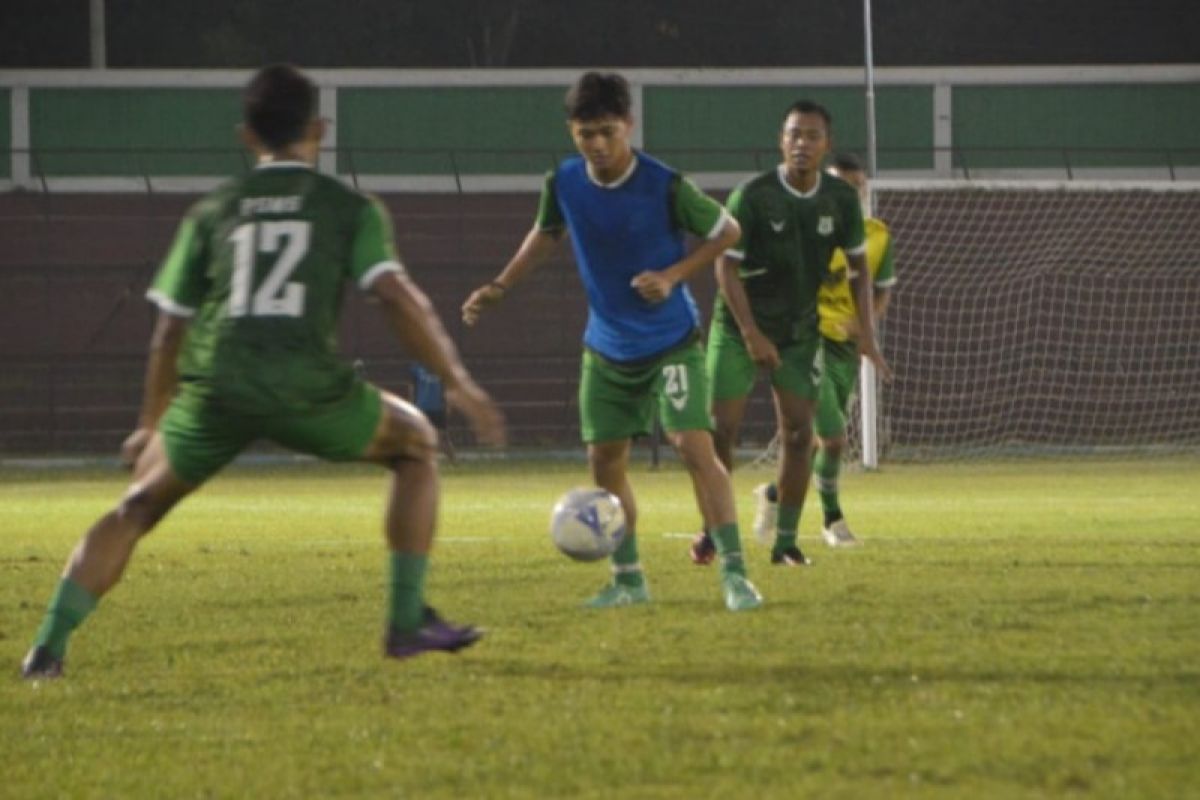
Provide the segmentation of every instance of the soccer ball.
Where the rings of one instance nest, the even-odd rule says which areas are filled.
[[[581,561],[595,561],[611,555],[621,543],[626,533],[625,515],[619,499],[608,491],[598,488],[577,488],[569,491],[558,500],[551,514],[550,527],[551,538],[558,549],[571,558]]]

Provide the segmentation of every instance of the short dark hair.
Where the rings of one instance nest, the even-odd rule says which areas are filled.
[[[865,167],[861,159],[856,154],[846,151],[837,153],[831,159],[831,164],[839,173],[854,172],[866,172]]]
[[[566,114],[569,120],[589,121],[608,116],[627,118],[630,114],[632,103],[628,82],[620,74],[591,71],[583,74],[567,93],[565,99]]]
[[[806,99],[801,99],[791,104],[786,111],[782,120],[786,123],[787,118],[793,114],[816,114],[822,117],[825,123],[827,132],[832,132],[833,122],[832,116],[826,107],[820,104]]]
[[[268,148],[280,149],[303,138],[306,126],[314,116],[317,108],[317,86],[298,68],[289,64],[274,64],[260,69],[247,85],[243,95],[243,115],[245,123]]]

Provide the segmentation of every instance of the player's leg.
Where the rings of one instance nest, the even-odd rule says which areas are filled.
[[[85,535],[68,559],[64,576],[86,590],[97,599],[107,593],[120,579],[136,546],[180,500],[196,488],[196,484],[185,482],[173,470],[167,457],[161,434],[155,433],[139,459],[137,473],[141,476],[132,483],[117,506],[99,519]]]
[[[808,563],[797,542],[799,522],[811,474],[813,437],[813,418],[821,371],[818,342],[814,336],[811,341],[804,341],[790,346],[781,352],[782,365],[774,372],[772,391],[780,440],[780,460],[776,483],[778,495],[776,534],[771,557],[772,563],[796,566]]]
[[[718,458],[728,473],[732,474],[734,467],[734,452],[748,397],[755,381],[757,370],[741,339],[727,333],[721,325],[713,323],[705,355],[705,373],[709,388],[710,399],[709,408],[713,429],[713,445]],[[689,548],[689,556],[697,565],[707,565],[715,559],[717,550],[712,534],[714,522],[711,513],[707,513],[701,502],[701,511],[704,516],[704,528],[692,541]],[[696,486],[697,497],[703,494],[702,487]]]
[[[483,635],[471,626],[454,625],[441,619],[425,601],[425,579],[436,526],[440,493],[436,459],[439,439],[434,428],[415,407],[390,394],[382,393],[379,425],[363,456],[367,460],[387,466],[392,473],[385,513],[384,528],[389,551],[390,584],[385,652],[391,657],[404,658],[431,650],[454,652],[471,645]]]
[[[170,468],[164,453],[160,435],[156,434],[139,460],[138,473],[142,477],[130,486],[117,506],[98,519],[86,533],[71,554],[22,668],[26,678],[55,677],[61,674],[69,636],[92,612],[101,598],[119,581],[138,541],[156,525],[174,505],[196,487],[179,479]]]
[[[72,552],[22,670],[26,677],[54,676],[61,673],[68,638],[96,606],[100,598],[119,581],[138,543],[179,501],[232,459],[249,439],[236,421],[210,411],[185,392],[173,402],[134,468],[134,479],[118,505],[95,522]]]
[[[733,465],[733,452],[746,402],[745,396],[723,400],[714,399],[710,407],[713,429],[713,446],[718,459],[727,472],[732,473]],[[705,488],[699,481],[699,472],[690,472],[703,522],[701,531],[693,537],[689,547],[689,555],[693,563],[703,566],[713,563],[717,554],[717,547],[712,534],[717,521],[709,501],[702,499],[706,497]]]
[[[268,423],[267,436],[287,447],[333,461],[361,460],[382,465],[392,472],[384,515],[384,532],[389,554],[389,589],[384,647],[385,655],[402,658],[433,650],[455,651],[476,642],[483,634],[470,626],[454,626],[440,619],[425,601],[425,579],[435,530],[439,499],[439,488],[436,458],[438,443],[434,427],[416,407],[363,381],[356,381],[343,400],[318,412],[284,417]]]
[[[626,518],[626,534],[611,558],[613,574],[613,581],[587,603],[590,607],[603,608],[646,602],[649,598],[648,588],[640,562],[638,550],[636,501],[628,476],[628,461],[632,441],[626,439],[588,443],[588,461],[594,483],[617,496],[621,502]]]
[[[709,392],[702,354],[698,345],[678,349],[661,360],[655,388],[659,399],[659,411],[663,425],[691,478],[698,508],[705,520],[720,560],[722,585],[727,607],[731,610],[745,610],[761,605],[761,596],[747,579],[739,532],[731,477],[717,455],[710,430],[708,404]]]
[[[638,517],[636,501],[628,476],[628,463],[632,436],[648,432],[653,418],[653,398],[650,392],[654,372],[643,368],[633,369],[611,364],[591,351],[585,351],[582,359],[579,398],[581,432],[588,449],[589,464],[593,482],[620,498],[626,518],[626,534],[611,559],[614,578],[586,604],[593,608],[607,608],[648,602],[649,594],[638,551]]]
[[[777,476],[778,510],[776,539],[772,551],[772,562],[798,565],[808,563],[797,543],[799,522],[811,474],[813,401],[777,389],[774,393],[777,421],[780,433],[780,463]]]
[[[473,627],[452,624],[440,618],[425,601],[425,580],[436,527],[440,493],[437,465],[438,436],[434,427],[416,407],[388,393],[378,391],[379,415],[375,432],[361,455],[363,459],[386,467],[392,472],[384,516],[384,531],[389,553],[389,594],[385,653],[391,657],[404,658],[433,650],[455,652],[472,644],[483,634]],[[369,393],[374,393],[372,386],[363,388]]]
[[[817,444],[813,464],[814,480],[822,506],[823,516],[822,536],[830,547],[854,546],[858,543],[845,520],[840,504],[838,485],[843,455],[846,447],[847,408],[857,382],[858,366],[858,355],[852,343],[839,343],[825,340],[823,344],[824,352],[824,369],[820,386],[815,422]]]
[[[713,430],[714,449],[719,459],[728,472],[732,473],[734,468],[734,451],[747,404],[748,396],[743,396],[726,399],[714,399],[711,405],[711,412],[714,431]]]

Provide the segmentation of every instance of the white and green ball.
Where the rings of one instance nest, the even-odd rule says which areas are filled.
[[[626,519],[620,500],[613,494],[601,488],[575,488],[563,495],[554,506],[551,516],[550,529],[551,538],[560,551],[572,558],[581,561],[595,561],[610,556],[621,543],[626,533]]]

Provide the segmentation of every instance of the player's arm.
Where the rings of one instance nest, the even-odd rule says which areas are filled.
[[[889,238],[885,245],[878,270],[873,270],[872,296],[873,304],[873,316],[876,326],[884,318],[889,304],[893,287],[896,281],[892,258]],[[856,338],[858,334],[857,320],[847,320],[844,325],[847,334],[852,338]],[[868,265],[875,266],[870,259],[870,251],[867,252]]]
[[[873,286],[873,305],[874,319],[877,322],[883,319],[889,304],[891,295],[891,289]]]
[[[740,186],[728,197],[727,210],[738,223],[741,231],[737,241],[716,260],[715,275],[719,289],[741,333],[751,359],[761,366],[772,370],[780,366],[781,360],[775,345],[760,331],[740,275],[740,271],[754,226],[752,206],[744,202],[743,190]]]
[[[466,415],[477,437],[486,444],[502,446],[506,439],[503,417],[490,398],[474,381],[462,363],[457,351],[427,296],[402,270],[392,270],[381,274],[367,287],[381,302],[387,320],[408,353],[425,365],[443,381],[447,401]]]
[[[462,363],[457,351],[428,298],[408,275],[395,254],[390,218],[378,200],[365,204],[360,215],[351,258],[350,272],[361,287],[379,299],[387,321],[409,354],[441,379],[446,390],[446,400],[466,416],[479,440],[490,445],[504,445],[506,435],[503,417],[490,398],[473,380]]]
[[[896,283],[895,270],[891,248],[890,233],[885,231],[886,240],[877,266],[870,261],[870,254],[868,250],[868,264],[874,268],[872,282],[873,318],[877,326],[884,317],[891,299],[892,288]],[[847,331],[851,337],[857,337],[858,333],[857,322],[853,320],[846,323]]]
[[[859,354],[873,363],[883,380],[890,380],[893,374],[878,346],[875,328],[874,289],[864,250],[846,253],[852,275],[852,286],[855,298],[856,314],[857,341]]]
[[[127,437],[121,448],[121,461],[126,466],[132,468],[152,436],[175,393],[177,384],[177,361],[191,319],[160,310],[150,341],[145,377],[142,405],[137,426],[134,432]]]
[[[726,253],[718,258],[716,266],[716,277],[719,289],[740,331],[748,353],[753,361],[761,367],[773,370],[782,364],[777,348],[760,330],[754,316],[739,273],[742,261],[730,253]]]
[[[856,316],[855,325],[857,331],[856,339],[860,356],[872,362],[884,380],[891,380],[892,373],[878,345],[875,330],[875,316],[873,299],[873,278],[867,259],[867,247],[865,226],[860,202],[856,194],[847,192],[841,201],[841,214],[845,222],[843,238],[837,243],[846,255],[855,305]]]
[[[126,438],[121,448],[121,462],[132,469],[151,438],[175,393],[177,385],[177,361],[185,339],[189,322],[200,306],[210,287],[208,275],[208,239],[204,206],[200,203],[193,207],[182,221],[170,248],[145,296],[160,309],[150,341],[141,409],[136,429]]]
[[[701,269],[712,262],[722,253],[737,242],[741,234],[739,225],[720,204],[700,191],[690,180],[681,177],[677,183],[672,205],[676,224],[702,238],[702,243],[690,251],[684,258],[662,270],[646,270],[636,275],[631,284],[643,299],[652,303],[665,301],[677,285],[688,280]]]
[[[514,255],[499,274],[490,282],[476,289],[468,296],[461,309],[463,321],[468,325],[474,325],[484,309],[499,302],[509,291],[555,252],[565,230],[565,220],[557,201],[553,172],[547,174],[541,194],[535,223]]]
[[[883,319],[889,304],[893,288],[896,282],[896,276],[891,244],[890,231],[885,230],[883,236],[886,237],[879,268],[874,274],[873,285],[874,318],[876,322]]]
[[[552,230],[541,229],[535,225],[529,232],[515,254],[495,278],[472,292],[462,306],[462,318],[467,325],[474,325],[485,308],[495,304],[505,297],[508,291],[523,280],[531,272],[550,258],[555,251],[562,237],[562,229]]]

